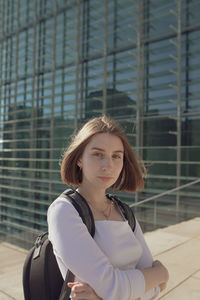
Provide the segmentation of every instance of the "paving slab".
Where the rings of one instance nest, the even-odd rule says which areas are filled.
[[[200,262],[199,258],[200,248],[200,241],[194,240],[188,243],[178,247],[156,257],[158,259],[166,265],[169,271],[170,278],[169,281],[167,289],[166,288],[165,293],[171,289],[173,289],[177,286],[178,286],[185,280],[190,277],[195,273],[200,270]]]
[[[159,254],[167,251],[170,250],[170,249],[182,244],[191,238],[189,237],[180,235],[168,232],[165,232],[161,230],[155,230],[157,231],[145,233],[145,239],[150,249],[153,256],[153,257]]]
[[[11,297],[7,295],[0,291],[0,300],[16,300],[16,298]]]
[[[22,277],[22,273],[24,261],[27,253],[27,251],[18,247],[11,245],[7,243],[1,243],[0,246],[0,255],[1,259],[0,264],[0,300],[8,300],[10,299],[23,300]]]
[[[195,277],[190,277],[189,279],[184,281],[184,282],[164,296],[159,298],[159,299],[166,300],[179,300],[177,299],[186,300],[199,300],[200,298],[200,279],[194,278]]]
[[[161,293],[159,299],[177,299],[181,298],[181,300],[186,299],[195,300],[200,298],[200,290],[199,292],[200,282],[199,278],[200,276],[200,261],[199,257],[200,249],[200,239],[196,238],[191,238],[185,242],[176,246],[177,247],[172,248],[167,251],[157,255],[158,256],[154,257],[158,259],[166,265],[169,271],[170,276],[167,288]],[[189,289],[187,288],[191,282],[191,288]],[[185,298],[180,297],[180,293],[183,297]],[[183,233],[181,231],[181,236]],[[189,291],[192,290],[193,292]]]
[[[173,233],[173,234],[177,234],[180,236],[188,237],[193,238],[191,237],[200,238],[200,218],[196,218],[183,222],[167,227],[161,230],[164,232]]]
[[[200,279],[200,271],[198,272],[197,272],[192,276],[195,278],[196,278]],[[200,283],[199,282],[199,284],[200,284]]]

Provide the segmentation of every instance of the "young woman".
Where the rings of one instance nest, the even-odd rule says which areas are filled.
[[[133,192],[144,186],[142,172],[135,155],[124,133],[113,120],[103,116],[92,120],[85,124],[75,137],[63,156],[61,167],[62,180],[68,185],[76,186],[79,194],[85,198],[92,211],[95,221],[95,235],[93,239],[73,205],[60,196],[50,205],[48,213],[49,238],[52,243],[55,255],[64,279],[69,268],[76,277],[75,282],[67,284],[72,288],[71,299],[134,300],[134,299],[147,300],[154,299],[165,286],[168,280],[168,270],[158,261],[154,261],[144,239],[139,223],[137,221],[134,233],[118,206],[107,198],[106,193],[107,188]]]

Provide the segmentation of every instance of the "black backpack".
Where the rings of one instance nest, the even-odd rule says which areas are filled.
[[[23,269],[23,280],[24,300],[68,300],[71,292],[71,289],[67,286],[67,282],[74,282],[74,276],[69,269],[64,281],[58,267],[56,259],[53,251],[51,242],[48,239],[48,231],[38,236],[33,247],[29,252],[26,258]],[[69,189],[60,195],[71,202],[78,212],[83,221],[87,227],[92,237],[94,237],[95,231],[95,225],[93,215],[91,210],[85,199],[77,192],[71,189]],[[130,207],[126,204],[122,202],[115,196],[107,194],[108,198],[116,203],[124,215],[133,231],[135,230],[135,226],[136,224],[134,215]]]

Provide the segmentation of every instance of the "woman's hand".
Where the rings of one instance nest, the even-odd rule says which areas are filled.
[[[161,292],[167,287],[167,283],[165,282],[166,283],[162,283],[158,286],[160,287],[160,292]]]
[[[153,262],[152,267],[140,270],[143,274],[145,281],[145,293],[146,293],[150,290],[165,283],[169,280],[169,274],[167,269],[166,268],[160,261],[157,260]],[[161,289],[164,288],[164,284],[162,287],[161,285]]]
[[[155,262],[154,260],[152,267],[158,268],[160,274],[160,278],[162,278],[162,283],[165,284],[164,283],[166,284],[167,283],[169,279],[169,275],[168,271],[164,265],[158,260],[156,260]],[[164,287],[164,285],[162,286]]]
[[[72,300],[79,300],[83,299],[92,300],[102,300],[95,292],[87,283],[73,282],[69,282],[68,285],[71,289],[73,294],[72,296]]]

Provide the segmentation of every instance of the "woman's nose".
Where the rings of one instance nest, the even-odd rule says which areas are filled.
[[[112,167],[112,162],[111,158],[107,157],[105,157],[103,161],[103,166],[102,164],[103,169],[107,169]]]

